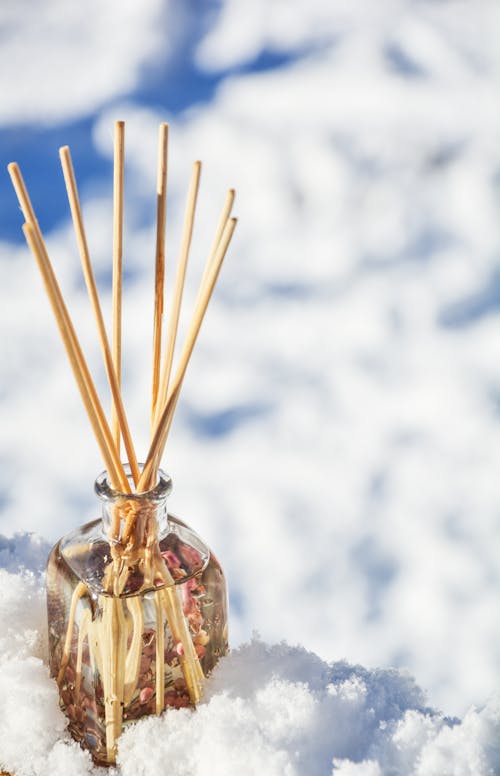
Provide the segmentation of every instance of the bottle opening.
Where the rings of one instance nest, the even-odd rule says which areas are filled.
[[[170,494],[172,490],[172,478],[160,468],[158,472],[158,481],[154,488],[147,491],[138,493],[133,491],[134,485],[129,465],[125,463],[124,468],[131,487],[132,493],[124,493],[112,487],[108,479],[108,474],[106,470],[101,473],[96,479],[94,488],[97,495],[102,501],[111,502],[126,500],[130,501],[159,503],[167,498]],[[139,464],[139,467],[142,471],[144,464]]]

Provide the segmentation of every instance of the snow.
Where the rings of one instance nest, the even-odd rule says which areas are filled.
[[[119,742],[118,767],[107,772],[122,776],[198,776],[202,774],[284,776],[336,774],[366,776],[492,776],[500,772],[500,696],[494,694],[482,708],[471,707],[462,720],[448,718],[426,706],[425,696],[408,673],[389,669],[370,670],[344,662],[327,663],[305,648],[281,643],[270,645],[255,636],[220,662],[209,681],[206,696],[196,710],[171,710],[159,717],[146,718],[126,729]],[[20,776],[85,776],[102,772],[65,732],[66,721],[59,709],[56,685],[48,676],[43,577],[34,572],[11,573],[0,570],[2,591],[1,616],[4,626],[0,642],[0,766]]]
[[[452,727],[411,707],[386,734],[387,750],[328,752],[340,773],[389,773],[401,738],[407,767],[410,737],[415,737],[421,773],[462,773],[455,749],[471,773],[495,769],[494,730],[500,671],[498,461],[500,457],[498,342],[500,328],[498,278],[498,116],[497,3],[419,0],[275,2],[228,0],[184,16],[179,2],[121,3],[114,45],[103,33],[116,4],[92,4],[83,11],[53,0],[43,11],[24,3],[1,5],[1,72],[0,145],[6,163],[12,159],[8,127],[22,127],[16,144],[36,137],[23,170],[45,193],[34,202],[42,225],[55,223],[49,206],[59,173],[56,144],[71,130],[89,243],[106,311],[110,310],[111,171],[113,120],[126,118],[124,393],[130,423],[142,457],[147,439],[154,240],[156,134],[159,121],[171,121],[166,285],[171,290],[191,161],[205,162],[182,321],[184,328],[226,188],[236,186],[238,227],[190,367],[164,462],[175,483],[170,506],[210,543],[230,579],[232,647],[248,642],[256,628],[266,644],[301,643],[326,664],[346,659],[355,664],[408,669],[425,691],[430,706],[463,719]],[[0,567],[41,570],[50,542],[97,515],[92,483],[102,466],[31,258],[23,246],[0,234]],[[82,282],[67,206],[61,201],[58,219],[47,235],[48,245],[101,394],[106,397],[104,371]],[[257,732],[275,762],[288,762],[299,743],[281,745]],[[2,193],[4,210],[19,218],[11,190]],[[172,85],[185,92],[182,111],[171,102]],[[64,745],[50,755],[62,765],[73,749]],[[53,166],[36,175],[41,153],[51,154]],[[18,635],[7,635],[6,655],[14,656]],[[17,606],[23,633],[36,632]],[[77,82],[68,77],[83,59]],[[195,76],[201,91],[189,93]],[[292,675],[281,681],[310,682]]]

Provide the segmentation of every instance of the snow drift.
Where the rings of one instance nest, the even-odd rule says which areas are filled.
[[[424,695],[409,674],[391,669],[368,669],[345,662],[328,663],[302,647],[284,644],[267,645],[255,636],[250,643],[241,646],[220,663],[209,682],[206,697],[196,711],[180,710],[142,720],[125,731],[119,745],[118,767],[107,772],[119,776],[233,776],[289,776],[334,774],[338,776],[488,776],[500,773],[500,696],[492,697],[482,709],[471,708],[461,721],[427,707]],[[56,684],[48,676],[44,587],[42,575],[25,570],[17,574],[0,569],[2,631],[0,641],[0,766],[20,776],[85,776],[102,772],[66,733],[66,720],[59,709]],[[18,536],[20,544],[31,558],[30,540]]]

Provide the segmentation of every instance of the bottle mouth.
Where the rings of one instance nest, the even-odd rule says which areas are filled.
[[[172,490],[172,478],[162,470],[158,469],[158,481],[154,487],[148,491],[137,493],[136,492],[126,493],[113,488],[108,480],[108,473],[105,469],[96,479],[94,487],[96,495],[103,501],[108,502],[113,502],[125,500],[139,503],[146,502],[160,503],[168,497]],[[134,485],[129,464],[124,464],[125,472],[133,490]],[[140,471],[145,464],[139,464]]]

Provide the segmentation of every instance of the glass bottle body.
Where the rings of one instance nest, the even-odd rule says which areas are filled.
[[[227,650],[227,593],[225,579],[219,563],[202,540],[184,523],[166,512],[165,498],[157,500],[153,507],[141,494],[139,514],[146,513],[146,529],[124,550],[119,538],[109,539],[109,509],[103,520],[96,520],[67,535],[56,544],[50,554],[47,566],[47,591],[50,668],[51,674],[58,682],[61,706],[69,720],[68,727],[73,737],[89,750],[97,764],[110,764],[115,761],[117,740],[124,725],[150,714],[158,714],[170,707],[177,708],[194,705],[202,695],[204,679]],[[135,500],[120,493],[122,505]]]

